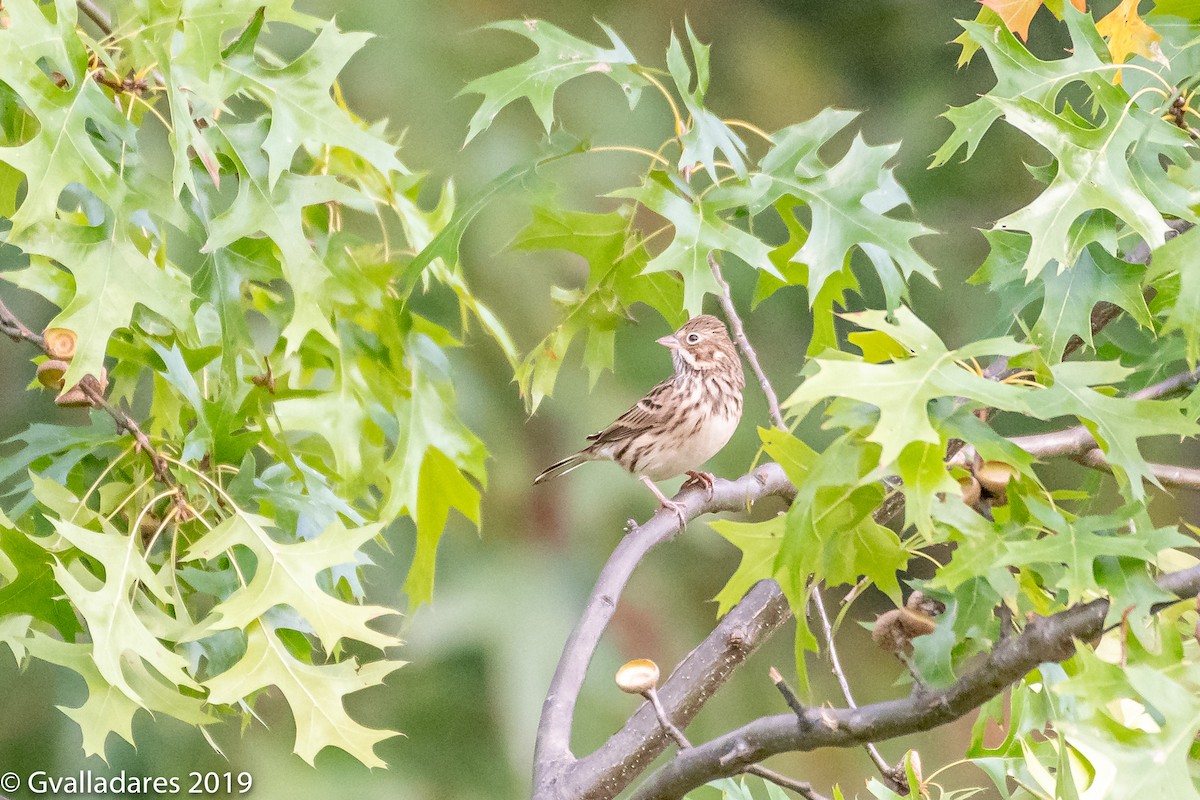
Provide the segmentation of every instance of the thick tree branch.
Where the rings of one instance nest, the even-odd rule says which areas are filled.
[[[660,701],[673,720],[685,727],[734,671],[767,639],[792,616],[787,600],[775,581],[764,580],[757,583],[728,614],[723,617],[712,633],[681,661],[658,691]],[[662,736],[650,706],[644,704],[621,728],[593,753],[570,764],[556,782],[556,797],[584,800],[606,800],[619,794],[665,750],[668,740]]]
[[[676,800],[692,789],[714,779],[737,774],[747,765],[786,751],[809,751],[823,747],[845,747],[930,730],[962,717],[1025,676],[1041,663],[1062,661],[1073,655],[1075,640],[1090,640],[1101,634],[1110,603],[1103,599],[1073,606],[1049,617],[1034,617],[1020,634],[999,641],[983,663],[948,688],[935,691],[918,692],[905,699],[882,702],[855,709],[808,709],[803,719],[787,714],[761,718],[715,739],[682,752],[655,773],[632,795],[633,800]],[[1162,576],[1157,583],[1165,590],[1183,599],[1200,592],[1200,566]]]
[[[661,509],[646,524],[634,528],[621,541],[602,570],[581,617],[565,646],[544,704],[535,747],[535,798],[577,798],[579,794],[561,793],[557,786],[575,759],[570,750],[570,739],[576,703],[589,665],[604,631],[612,617],[621,594],[632,572],[650,550],[673,537],[678,530],[678,521],[673,511]],[[778,496],[791,500],[795,491],[779,465],[770,463],[735,481],[716,480],[710,497],[699,487],[686,489],[674,498],[683,506],[685,519],[691,520],[703,513],[739,510],[763,497]]]
[[[773,425],[781,430],[787,430],[781,411],[778,398],[761,365],[756,352],[747,338],[742,321],[733,303],[730,288],[723,276],[714,254],[710,252],[707,257],[711,270],[721,290],[718,298],[734,332],[735,339],[744,356],[750,364],[756,376],[767,401],[770,415]]]

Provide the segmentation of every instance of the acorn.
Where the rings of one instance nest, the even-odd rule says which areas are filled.
[[[63,328],[48,328],[43,333],[45,348],[52,358],[66,361],[70,361],[75,353],[77,337],[74,331]]]
[[[615,680],[621,691],[631,694],[642,694],[656,688],[660,675],[659,667],[654,661],[647,659],[635,659],[624,664],[616,673]]]
[[[96,394],[103,395],[108,386],[106,369],[102,369],[100,377],[85,375],[80,382],[68,390],[61,393],[55,400],[56,405],[66,408],[74,408],[93,407],[93,401],[84,390],[85,385]]]
[[[62,390],[64,383],[63,378],[70,365],[64,361],[56,359],[51,359],[41,363],[37,368],[37,379],[44,387],[58,391]]]
[[[992,494],[998,495],[1004,492],[1007,486],[1014,476],[1015,470],[1011,465],[1000,461],[986,461],[976,466],[974,472],[975,476],[982,487]]]
[[[923,612],[906,607],[887,611],[877,617],[872,633],[872,639],[880,648],[899,656],[910,656],[913,652],[912,639],[933,633],[936,629],[936,623],[933,618]]]
[[[969,475],[958,479],[962,492],[962,497],[963,503],[970,507],[974,507],[979,502],[981,494],[981,489],[980,482],[973,475]]]

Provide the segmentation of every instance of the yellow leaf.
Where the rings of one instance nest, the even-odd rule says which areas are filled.
[[[1158,43],[1163,37],[1145,23],[1138,13],[1138,0],[1123,0],[1116,8],[1097,23],[1096,29],[1108,42],[1109,48],[1114,64],[1124,63],[1130,55],[1135,54],[1157,61],[1164,61]],[[1119,69],[1113,82],[1118,84],[1122,81]]]
[[[981,4],[995,11],[1001,18],[1009,29],[1024,41],[1028,39],[1028,30],[1030,23],[1037,11],[1043,4],[1045,0],[980,0]],[[1083,11],[1086,7],[1086,0],[1069,0],[1076,9]]]

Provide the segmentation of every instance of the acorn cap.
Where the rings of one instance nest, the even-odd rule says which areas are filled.
[[[77,337],[74,331],[64,328],[47,328],[43,333],[45,348],[52,358],[68,361],[72,358],[75,352]]]
[[[636,659],[628,662],[618,669],[615,680],[621,691],[632,694],[642,694],[656,687],[660,676],[659,666],[650,659]]]
[[[1003,491],[1014,476],[1015,470],[1011,465],[1000,461],[986,461],[976,467],[974,473],[982,487],[992,494],[998,494]]]
[[[63,378],[69,367],[67,362],[56,359],[50,359],[39,364],[37,368],[37,377],[39,382],[46,387],[57,391],[62,389],[64,384]]]
[[[979,480],[972,475],[957,479],[962,491],[962,499],[965,505],[973,507],[979,502],[981,495],[981,486]]]

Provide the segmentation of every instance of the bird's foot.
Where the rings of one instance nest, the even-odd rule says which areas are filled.
[[[679,533],[685,530],[687,522],[684,511],[686,510],[683,504],[668,500],[666,500],[661,503],[662,508],[672,511],[675,514],[679,524]]]
[[[705,472],[688,470],[685,474],[689,476],[687,481],[683,484],[681,488],[686,488],[692,486],[699,486],[704,488],[708,500],[713,499],[715,478],[711,473]]]
[[[649,478],[642,476],[640,480],[651,490],[658,500],[661,507],[673,512],[678,520],[679,524],[679,531],[682,532],[686,527],[685,506],[681,503],[676,502],[667,498]]]

